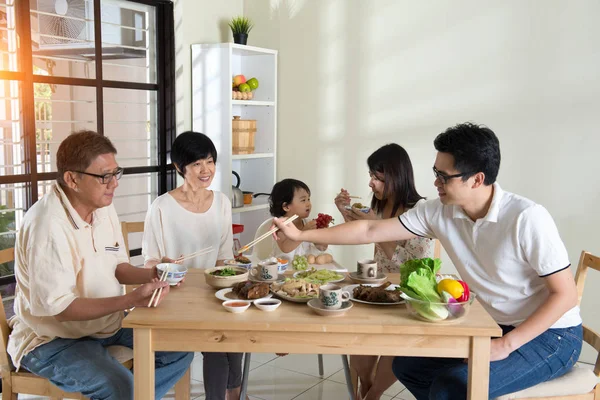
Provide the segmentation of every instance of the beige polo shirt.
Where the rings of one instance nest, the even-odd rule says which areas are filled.
[[[59,185],[55,184],[52,190],[36,203],[26,214],[15,244],[15,273],[17,284],[14,306],[15,316],[9,321],[13,330],[9,338],[8,351],[18,369],[22,357],[35,348],[56,338],[79,338],[89,336],[103,338],[115,334],[121,327],[123,312],[115,313],[95,320],[59,322],[54,316],[62,312],[77,298],[104,298],[122,295],[121,286],[115,276],[117,264],[128,262],[118,218],[113,205],[96,210],[93,214],[92,224],[86,223],[73,208]]]

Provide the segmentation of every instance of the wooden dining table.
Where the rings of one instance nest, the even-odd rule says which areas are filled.
[[[441,357],[468,358],[468,400],[488,399],[490,351],[490,338],[501,336],[501,329],[476,300],[467,315],[460,321],[453,323],[432,323],[419,320],[410,315],[404,305],[382,306],[357,303],[342,317],[325,317],[317,315],[306,304],[283,301],[281,306],[273,312],[264,312],[253,306],[243,313],[235,314],[228,312],[215,296],[216,290],[205,284],[204,271],[195,269],[188,272],[184,284],[171,290],[157,308],[136,308],[124,319],[123,326],[134,330],[134,399],[139,400],[154,399],[155,377],[155,351],[165,351],[263,353],[286,353]],[[399,274],[388,274],[391,283],[399,283]],[[352,283],[346,278],[342,286]]]

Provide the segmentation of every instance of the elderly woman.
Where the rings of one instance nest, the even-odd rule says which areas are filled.
[[[186,267],[208,268],[224,264],[224,260],[233,258],[233,241],[231,203],[225,194],[209,189],[215,174],[215,167],[217,160],[217,153],[213,142],[205,134],[188,131],[178,136],[172,145],[171,159],[177,171],[184,179],[183,185],[157,198],[153,203],[147,213],[142,246],[142,252],[147,267],[155,266],[159,261],[169,261],[183,254],[189,254],[201,249],[212,246],[215,251],[183,262]],[[242,374],[242,353],[214,353],[204,352],[203,370],[205,391],[207,400],[239,399]]]
[[[60,145],[57,154],[58,179],[52,190],[36,203],[26,214],[15,245],[15,270],[17,288],[14,306],[15,317],[10,321],[13,329],[8,342],[8,351],[16,368],[23,367],[35,374],[47,378],[64,391],[81,393],[89,399],[127,399],[133,397],[133,374],[107,353],[106,347],[114,344],[133,348],[133,330],[121,328],[124,311],[133,307],[146,307],[155,288],[164,287],[159,303],[169,291],[167,283],[158,281],[156,269],[140,269],[130,265],[123,246],[123,240],[118,219],[112,200],[123,170],[115,160],[116,150],[108,138],[90,131],[81,131],[68,136]],[[193,353],[169,352],[156,352],[156,399],[162,398],[187,370],[193,358]],[[122,296],[121,284],[141,284],[139,289]]]

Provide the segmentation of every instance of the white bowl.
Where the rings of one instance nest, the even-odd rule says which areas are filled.
[[[223,307],[228,311],[232,313],[242,313],[246,311],[252,303],[250,301],[242,300],[227,300],[222,303]],[[239,304],[239,306],[237,305],[233,305],[235,304]],[[240,305],[243,303],[245,305]]]
[[[161,277],[164,270],[168,267],[168,271],[166,280],[171,286],[175,285],[181,281],[184,277],[188,270],[185,266],[179,264],[171,263],[161,263],[157,265],[159,278]]]
[[[281,300],[271,298],[269,299],[259,299],[254,301],[255,306],[260,309],[260,310],[269,312],[272,311],[276,310],[281,304]]]
[[[368,213],[370,211],[370,207],[365,207],[361,208],[349,206],[345,206],[345,209],[348,210],[356,210],[364,213]]]

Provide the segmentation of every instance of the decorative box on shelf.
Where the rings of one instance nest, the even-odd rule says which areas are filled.
[[[247,154],[254,154],[255,148],[256,120],[250,119],[244,120],[239,116],[234,116],[232,122],[232,155]]]

